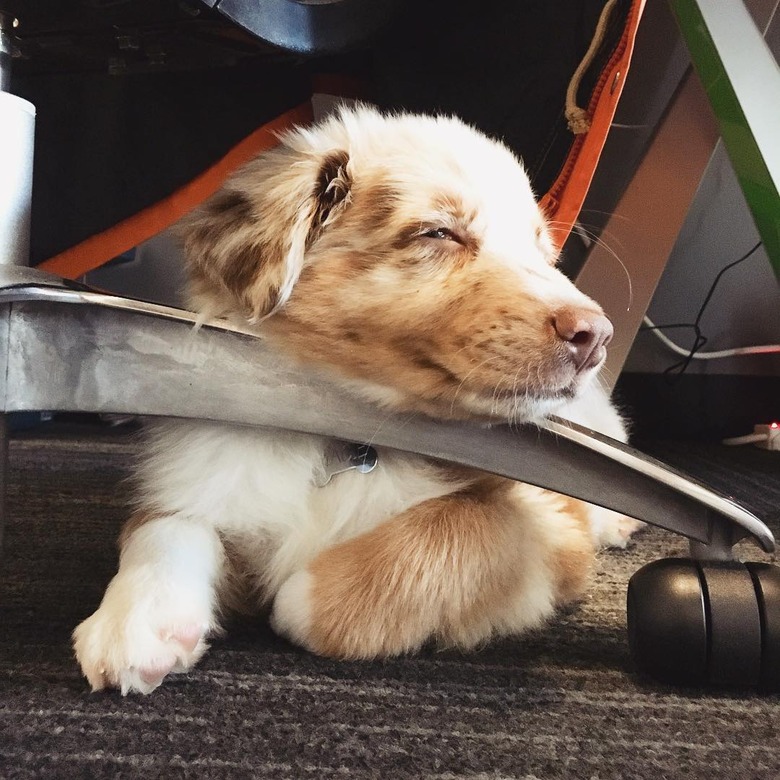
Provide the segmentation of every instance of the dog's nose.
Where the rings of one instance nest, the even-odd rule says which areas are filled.
[[[605,348],[612,338],[614,331],[612,324],[608,318],[602,314],[588,310],[565,308],[556,313],[553,319],[555,330],[560,338],[566,342],[578,372],[584,371],[594,367],[600,363],[605,354]]]

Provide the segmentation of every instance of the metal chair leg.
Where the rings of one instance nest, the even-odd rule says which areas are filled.
[[[4,534],[7,509],[6,502],[7,497],[8,471],[8,436],[9,432],[8,421],[8,415],[0,412],[0,565],[2,561],[4,546]]]

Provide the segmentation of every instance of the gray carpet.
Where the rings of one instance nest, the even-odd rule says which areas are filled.
[[[643,680],[631,667],[625,633],[625,590],[628,577],[647,560],[685,552],[685,541],[655,529],[645,532],[630,551],[603,554],[585,602],[529,637],[498,642],[471,654],[432,651],[383,663],[342,663],[316,658],[275,637],[263,624],[235,624],[193,673],[173,679],[148,698],[89,693],[69,652],[69,632],[96,607],[116,564],[115,539],[126,512],[126,470],[133,444],[125,435],[101,433],[94,435],[29,435],[13,442],[9,524],[0,579],[0,778],[87,778],[441,778],[747,778],[780,778],[780,698],[749,693],[674,689]],[[746,502],[778,531],[780,527],[780,454],[663,442],[650,448]]]

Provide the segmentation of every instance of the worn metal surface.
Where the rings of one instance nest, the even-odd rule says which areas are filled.
[[[568,423],[550,421],[545,428],[443,423],[425,417],[391,414],[346,393],[322,375],[272,350],[255,336],[211,326],[193,329],[193,315],[164,307],[69,289],[53,277],[50,286],[22,283],[24,276],[46,280],[46,276],[25,268],[6,273],[7,289],[0,291],[0,307],[10,310],[4,411],[49,410],[103,412],[193,418],[300,431],[396,448],[470,466],[574,496],[682,534],[704,544],[727,534],[735,539],[748,534],[767,552],[775,547],[771,533],[757,518],[732,502],[630,448]]]
[[[0,91],[7,91],[10,89],[13,46],[11,42],[11,33],[17,21],[11,16],[0,10]]]
[[[10,263],[24,265],[29,261],[29,241],[32,182],[35,109],[31,103],[7,92],[0,92],[0,264]]]

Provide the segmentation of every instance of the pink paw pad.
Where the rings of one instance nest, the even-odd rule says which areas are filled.
[[[139,669],[138,674],[141,680],[148,685],[156,687],[173,668],[175,660],[171,659],[170,661],[160,661],[145,667]]]
[[[192,653],[195,649],[203,637],[205,632],[203,627],[194,623],[184,625],[161,633],[160,638],[167,642],[175,642],[187,653]]]

